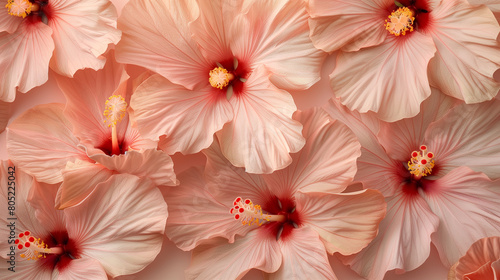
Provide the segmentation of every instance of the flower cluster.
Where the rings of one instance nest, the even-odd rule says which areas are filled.
[[[499,276],[500,190],[500,100],[496,100],[500,85],[493,75],[500,67],[498,4],[493,1],[441,0],[362,0],[355,2],[330,0],[7,0],[0,7],[0,128],[6,160],[0,161],[0,237],[0,279],[107,279],[139,273],[151,264],[162,250],[169,255],[164,238],[192,256],[184,275],[186,279],[241,279],[253,268],[273,279],[338,279],[330,262],[335,257],[365,279],[382,280],[388,271],[406,272],[419,268],[428,258],[434,245],[443,266],[449,270],[449,279],[495,279]],[[38,96],[49,83],[58,88],[65,101],[57,103],[35,102],[36,106],[23,111],[18,106],[28,100],[19,95]],[[298,111],[300,94],[319,95],[326,91],[330,98]],[[179,169],[187,155],[199,155],[198,160]]]

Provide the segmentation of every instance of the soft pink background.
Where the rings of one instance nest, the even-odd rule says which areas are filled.
[[[167,279],[172,280],[183,279],[183,271],[187,268],[191,253],[182,251],[165,237],[162,250],[155,261],[144,270],[134,275],[118,277],[117,279],[123,280],[148,279],[152,280]],[[65,99],[58,87],[51,72],[48,82],[26,94],[18,94],[11,110],[12,114],[11,121],[28,109],[38,104],[51,103],[55,102],[64,103]],[[291,92],[299,109],[304,110],[314,106],[320,106],[333,96],[329,87],[328,74],[332,71],[335,64],[335,54],[327,58],[323,67],[322,74],[322,80],[317,84],[308,90],[299,92]],[[436,249],[431,244],[432,248],[430,258],[419,268],[413,271],[402,274],[397,274],[393,271],[387,273],[385,280],[446,280],[447,270],[440,262]],[[173,156],[176,173],[178,174],[190,166],[203,164],[205,160],[204,156],[200,154],[187,156],[177,154]],[[354,280],[363,279],[347,267],[342,264],[335,256],[330,256],[330,262],[338,278],[342,280]],[[6,132],[0,133],[0,159],[4,160],[8,159],[6,151]],[[263,279],[260,271],[254,270],[242,278],[247,280],[254,279]]]

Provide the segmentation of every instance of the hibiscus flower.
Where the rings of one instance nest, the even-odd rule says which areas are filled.
[[[448,276],[448,280],[497,280],[500,276],[500,237],[496,236],[481,239],[477,241],[471,246],[467,252],[452,268]]]
[[[375,280],[383,278],[386,271],[394,269],[409,271],[418,267],[429,257],[431,241],[437,248],[442,263],[448,267],[455,263],[477,239],[497,234],[500,230],[500,211],[498,207],[500,200],[500,125],[500,101],[496,100],[476,105],[459,104],[453,99],[435,91],[430,98],[422,103],[421,112],[415,117],[392,123],[377,122],[374,117],[350,112],[333,99],[326,108],[331,116],[345,122],[357,135],[362,145],[362,154],[358,161],[358,172],[354,181],[362,182],[365,188],[378,189],[384,194],[387,204],[387,215],[381,223],[379,233],[372,243],[356,255],[342,258],[344,262],[363,277]]]
[[[342,123],[332,120],[321,110],[298,112],[293,117],[304,125],[304,132],[307,142],[301,151],[292,155],[293,161],[291,165],[272,174],[257,175],[246,173],[243,169],[232,166],[222,154],[216,143],[205,152],[208,158],[204,173],[196,169],[187,170],[181,177],[180,187],[166,189],[165,198],[169,206],[169,218],[166,231],[169,238],[182,250],[193,250],[191,264],[186,273],[187,279],[238,279],[251,269],[255,268],[271,274],[271,279],[336,279],[328,260],[327,253],[354,254],[364,247],[377,235],[377,225],[386,213],[382,195],[378,191],[370,190],[348,193],[341,193],[351,181],[356,171],[355,162],[361,148],[353,133]]]
[[[5,201],[14,195],[8,193],[8,187],[15,187],[15,208],[13,217],[6,211],[1,211],[0,220],[3,225],[7,225],[14,221],[16,225],[11,228],[4,226],[0,228],[1,235],[5,237],[0,242],[2,278],[14,280],[21,279],[108,279],[106,275],[113,277],[138,272],[154,260],[161,248],[167,215],[167,206],[163,199],[159,190],[148,180],[142,180],[135,176],[126,174],[115,175],[103,184],[103,188],[97,188],[94,196],[81,203],[79,206],[61,210],[54,210],[54,200],[59,186],[39,183],[20,169],[3,160],[0,167],[0,198]],[[7,271],[12,254],[15,254],[15,272]]]
[[[100,69],[105,65],[105,59],[99,56],[104,53],[110,43],[116,44],[120,40],[121,32],[116,27],[116,10],[109,0],[87,0],[83,1],[71,0],[7,0],[7,5],[0,5],[0,77],[0,101],[12,102],[15,98],[16,88],[21,92],[25,93],[34,87],[44,84],[47,80],[49,67],[60,74],[72,77],[77,70],[85,68]]]
[[[380,119],[391,122],[417,115],[422,101],[430,96],[432,85],[448,95],[463,100],[468,104],[477,103],[492,99],[500,89],[500,84],[494,80],[493,74],[500,66],[500,48],[496,39],[500,29],[498,23],[490,10],[484,6],[471,6],[466,0],[407,0],[403,1],[385,0],[363,0],[354,2],[310,0],[311,26],[311,37],[316,47],[331,52],[340,49],[337,59],[337,64],[330,77],[334,95],[350,109],[365,113],[369,111],[376,112]]]
[[[106,66],[102,70],[96,71],[89,69],[78,72],[74,78],[58,77],[58,83],[67,100],[67,104],[51,104],[39,105],[27,111],[9,125],[7,135],[7,151],[13,162],[39,181],[52,184],[60,182],[65,178],[58,195],[57,207],[64,208],[77,204],[91,194],[98,183],[104,181],[115,173],[127,173],[150,178],[158,185],[177,185],[171,157],[157,149],[157,142],[143,139],[135,128],[131,127],[127,111],[127,106],[130,100],[130,94],[127,88],[128,76],[124,70],[124,66],[115,62],[110,55]]]
[[[309,30],[304,0],[272,1],[261,0],[250,2],[225,0],[177,1],[172,0],[156,1],[133,0],[127,4],[119,20],[119,27],[123,32],[123,38],[117,46],[117,58],[120,62],[139,65],[158,73],[144,82],[133,95],[131,102],[135,121],[142,136],[154,140],[166,135],[159,144],[169,154],[180,152],[187,154],[196,153],[210,145],[216,132],[223,153],[233,165],[246,168],[247,173],[270,173],[291,164],[290,153],[299,151],[304,144],[300,124],[291,118],[296,109],[292,96],[285,89],[303,90],[308,88],[320,79],[320,70],[325,54],[314,48],[308,36]]]

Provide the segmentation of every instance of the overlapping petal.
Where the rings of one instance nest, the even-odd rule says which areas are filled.
[[[11,104],[6,102],[0,101],[0,133],[2,133],[7,125],[9,121],[10,116]]]
[[[500,276],[498,268],[496,266],[500,257],[500,237],[496,236],[481,239],[473,243],[464,256],[459,259],[458,263],[454,269],[456,273],[454,280],[460,280],[468,276],[471,280],[488,279],[492,280],[497,278],[493,276]]]
[[[64,280],[70,280],[103,279],[108,279],[105,271],[99,262],[99,261],[89,258],[84,258],[80,259],[76,259],[71,261],[68,266],[63,271],[59,272],[59,270],[55,269],[53,275],[53,279]]]

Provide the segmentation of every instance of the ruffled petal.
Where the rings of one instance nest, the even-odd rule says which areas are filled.
[[[386,272],[393,269],[399,269],[402,271],[409,271],[417,268],[429,257],[430,251],[431,234],[436,231],[440,220],[432,213],[427,204],[419,195],[409,195],[400,191],[392,197],[386,199],[387,205],[387,214],[380,224],[379,229],[379,233],[375,239],[364,249],[359,253],[355,255],[346,257],[342,257],[344,263],[350,265],[352,269],[365,278],[375,280],[382,280]]]
[[[105,104],[109,97],[113,95],[119,95],[123,97],[127,103],[131,100],[126,91],[127,83],[129,77],[125,71],[124,66],[116,62],[111,54],[106,57],[108,62],[103,69],[96,71],[92,69],[87,69],[77,72],[72,79],[62,76],[57,76],[57,82],[67,100],[64,113],[73,126],[74,135],[78,137],[81,141],[87,141],[92,143],[96,146],[108,140],[111,136],[111,130],[105,122],[106,118],[103,114],[106,106]],[[128,117],[125,117],[117,126],[118,139],[122,139],[126,129]]]
[[[105,181],[110,178],[113,172],[102,165],[84,161],[77,160],[75,163],[69,162],[66,167],[62,172],[64,180],[58,190],[55,200],[55,206],[58,210],[77,205],[88,197],[95,189],[98,184]]]
[[[332,52],[341,48],[344,51],[357,51],[362,48],[374,46],[381,44],[385,39],[389,33],[385,29],[383,24],[389,13],[388,10],[394,5],[394,1],[388,0],[378,0],[374,1],[364,0],[352,2],[342,1],[333,1],[311,0],[309,3],[309,11],[311,18],[309,21],[311,28],[311,39],[316,47],[328,52]]]
[[[174,83],[182,85],[189,89],[202,85],[208,85],[208,73],[213,67],[212,63],[205,59],[199,49],[189,29],[189,23],[199,16],[199,7],[195,0],[183,1],[169,0],[165,1],[137,0],[131,0],[123,9],[119,22],[119,29],[123,31],[122,39],[116,48],[118,61],[123,63],[139,65],[160,74]]]
[[[12,33],[16,31],[18,27],[22,24],[23,18],[15,16],[5,16],[8,15],[8,8],[4,5],[0,5],[0,14],[3,15],[0,19],[0,32],[4,32],[5,31],[9,33]]]
[[[55,203],[55,199],[59,185],[58,184],[52,185],[41,183],[34,181],[29,197],[28,196],[28,201],[35,210],[36,208],[36,217],[45,230],[49,232],[59,231],[64,230],[66,220],[63,211],[57,210],[54,208]]]
[[[359,142],[354,134],[347,126],[340,122],[332,119],[321,109],[312,109],[305,112],[297,111],[293,118],[304,125],[302,133],[306,139],[306,144],[298,153],[292,154],[292,163],[286,168],[275,172],[265,177],[266,182],[273,187],[273,192],[277,194],[283,194],[292,192],[299,190],[303,192],[319,192],[340,193],[350,184],[356,172],[356,160],[361,155]]]
[[[297,211],[301,214],[304,224],[311,226],[319,235],[323,241],[327,250],[331,254],[338,252],[345,255],[353,254],[358,252],[369,244],[376,237],[378,230],[378,225],[385,215],[386,211],[386,205],[383,197],[380,192],[373,190],[363,190],[363,191],[339,194],[327,194],[314,193],[308,194],[298,193],[295,195],[297,203]]]
[[[467,166],[477,172],[483,172],[491,178],[495,179],[500,177],[500,171],[497,166],[500,166],[500,131],[500,100],[495,100],[486,103],[470,105],[463,104],[454,108],[446,115],[438,121],[432,124],[427,130],[425,135],[426,143],[436,156],[436,165],[445,173],[461,166]]]
[[[10,118],[11,104],[6,102],[0,101],[0,133],[2,133],[5,129],[8,123]]]
[[[167,206],[159,190],[148,180],[141,180],[137,177],[126,174],[119,174],[113,176],[107,181],[99,185],[91,196],[77,207],[73,207],[65,209],[66,220],[68,235],[73,236],[82,248],[82,255],[98,260],[110,276],[115,277],[121,275],[136,273],[152,262],[160,251],[167,217]]]
[[[500,259],[500,237],[496,236],[496,237],[483,238],[473,243],[464,256],[460,258],[455,268],[456,274],[456,279],[462,279],[465,275],[472,279],[494,279],[494,272],[492,268],[492,263]],[[478,275],[478,272],[482,272],[484,275]],[[476,278],[471,277],[472,273]],[[477,271],[482,270],[484,271]]]
[[[24,21],[14,33],[0,32],[0,101],[13,102],[16,95],[16,87],[21,92],[25,93],[35,87],[45,83],[48,79],[48,71],[49,63],[54,47],[51,28],[41,22],[31,23]]]
[[[191,168],[181,174],[179,177],[181,185],[175,188],[170,188],[166,191],[164,196],[168,206],[169,214],[166,231],[167,236],[181,249],[187,251],[192,249],[205,241],[215,237],[223,237],[228,239],[230,243],[234,243],[235,235],[244,235],[254,227],[244,226],[231,215],[229,211],[233,205],[233,201],[220,201],[209,192],[203,177],[203,170],[196,168]],[[224,189],[225,185],[220,187]]]
[[[305,9],[305,1],[276,1],[256,0],[243,13],[235,18],[228,36],[231,45],[231,49],[236,58],[249,62],[250,66],[254,69],[263,64],[271,74],[270,79],[277,87],[290,90],[305,90],[320,80],[321,66],[326,54],[314,47],[309,36],[308,15]]]
[[[193,250],[191,264],[186,273],[186,279],[239,279],[251,269],[255,268],[268,273],[276,272],[282,263],[282,254],[278,242],[271,236],[262,231],[257,230],[253,230],[244,237],[238,239],[233,243],[229,243],[224,239],[218,239],[209,244],[199,246]]]
[[[435,57],[429,64],[429,80],[432,85],[439,88],[446,94],[465,101],[467,103],[477,103],[492,99],[498,92],[500,88],[500,83],[496,82],[493,77],[494,72],[500,67],[500,46],[496,39],[500,28],[495,18],[489,9],[483,6],[475,7],[469,5],[465,0],[451,0],[442,2],[432,13],[433,22],[428,32],[433,39],[437,49]]]
[[[281,241],[280,243],[283,256],[283,262],[279,270],[275,273],[269,275],[269,279],[273,280],[278,279],[324,279],[337,280],[328,259],[325,248],[318,235],[315,231],[306,227],[292,230],[286,241]]]
[[[196,153],[210,146],[213,141],[213,134],[222,128],[224,124],[234,118],[231,106],[224,95],[217,95],[210,86],[199,90],[192,91],[178,85],[173,84],[166,79],[159,75],[154,75],[138,87],[131,100],[131,106],[134,111],[134,118],[140,133],[143,137],[157,141],[161,135],[167,134],[168,139],[162,143],[162,149],[170,155],[180,151],[184,154]]]
[[[89,258],[83,258],[79,259],[75,259],[70,261],[68,265],[61,273],[58,269],[54,269],[54,279],[63,280],[82,280],[91,279],[100,280],[98,279],[104,280],[108,279],[105,271],[99,262],[99,261]]]
[[[292,97],[288,92],[279,89],[269,82],[267,70],[263,67],[258,67],[245,83],[243,92],[230,98],[230,102],[234,109],[235,114],[232,122],[228,123],[217,135],[221,145],[221,149],[223,153],[234,166],[245,167],[246,172],[253,173],[270,173],[288,166],[292,160],[289,153],[297,152],[305,145],[305,140],[301,134],[302,126],[299,122],[292,119],[292,114],[297,110]]]
[[[7,150],[12,161],[26,172],[34,176],[39,181],[52,184],[62,181],[62,171],[65,167],[68,161],[73,161],[77,159],[87,161],[91,161],[84,152],[78,148],[78,139],[72,134],[72,127],[68,120],[64,117],[63,112],[64,104],[54,104],[39,105],[27,111],[11,123],[7,131]]]
[[[432,238],[433,243],[436,245],[441,259],[444,265],[449,267],[465,254],[469,247],[477,240],[481,238],[496,235],[500,232],[500,211],[497,209],[500,202],[500,195],[499,180],[495,181],[490,180],[487,176],[482,173],[478,173],[473,171],[467,167],[460,167],[451,171],[443,177],[433,182],[426,192],[421,192],[427,202],[432,210],[440,219],[440,224],[436,233]]]
[[[77,70],[87,68],[91,68],[95,70],[101,69],[105,63],[105,59],[101,56],[107,49],[109,44],[116,44],[120,40],[121,32],[116,27],[117,13],[115,8],[109,0],[92,0],[83,2],[75,0],[52,0],[48,3],[51,12],[51,16],[48,24],[54,32],[53,35],[55,46],[54,56],[50,63],[51,69],[63,75],[72,77]]]
[[[395,121],[418,114],[421,102],[429,96],[431,92],[427,76],[427,68],[429,61],[434,55],[436,49],[431,37],[418,32],[414,32],[404,37],[389,36],[381,45],[364,49],[357,52],[349,53],[342,52],[338,55],[336,67],[330,77],[331,85],[335,95],[341,99],[342,103],[351,109],[364,113],[371,111],[376,112],[379,118],[385,121]]]

